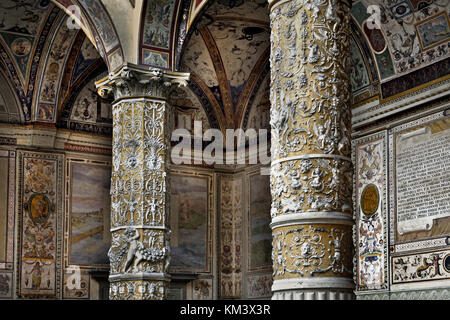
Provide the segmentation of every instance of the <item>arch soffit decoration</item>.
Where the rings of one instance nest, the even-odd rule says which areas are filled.
[[[7,123],[20,124],[24,123],[24,116],[20,101],[8,76],[8,72],[5,69],[3,63],[0,63],[0,123]]]
[[[75,7],[80,9],[81,17],[78,19],[74,19],[79,25],[94,45],[108,67],[109,72],[112,72],[121,67],[125,60],[124,51],[121,44],[116,27],[110,15],[102,2],[98,0],[50,0],[54,3],[72,18],[74,17],[72,8]]]

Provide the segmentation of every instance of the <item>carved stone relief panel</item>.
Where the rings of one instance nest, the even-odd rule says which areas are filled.
[[[353,141],[353,160],[355,164],[354,187],[355,210],[354,214],[356,222],[355,229],[355,245],[356,251],[354,264],[354,274],[357,285],[357,290],[361,291],[371,289],[382,289],[387,288],[388,279],[387,268],[388,257],[387,216],[387,135],[386,131]]]
[[[272,218],[280,215],[284,215],[294,213],[321,211],[334,211],[343,212],[350,216],[352,206],[351,197],[352,167],[350,162],[345,160],[335,159],[322,159],[324,158],[311,159],[305,156],[304,159],[277,163],[272,165],[272,175],[271,179],[272,191],[272,205],[271,214]]]
[[[352,269],[351,258],[353,254],[352,248],[346,245],[351,239],[352,235],[351,226],[340,226],[321,224],[315,225],[300,225],[295,228],[289,226],[277,228],[273,235],[273,243],[272,260],[274,261],[273,280],[302,277],[347,277],[352,274]]]
[[[444,251],[437,251],[428,253],[399,256],[392,258],[393,267],[392,268],[392,284],[415,282],[430,280],[438,280],[450,278],[450,250],[446,250]]]

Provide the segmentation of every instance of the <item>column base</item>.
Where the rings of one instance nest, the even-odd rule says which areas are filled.
[[[128,274],[114,275],[109,277],[110,285],[110,300],[161,300],[166,299],[168,285],[170,281],[170,275],[162,273],[138,273],[136,274]]]
[[[272,300],[355,300],[354,289],[354,284],[352,279],[325,277],[321,277],[319,278],[310,278],[306,279],[300,278],[277,280],[274,281],[272,288],[273,293]]]

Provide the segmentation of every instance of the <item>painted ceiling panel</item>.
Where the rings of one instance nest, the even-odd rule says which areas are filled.
[[[259,87],[262,73],[265,69],[269,57],[270,39],[270,29],[268,21],[268,10],[265,1],[218,1],[209,6],[193,27],[193,31],[187,41],[185,50],[182,60],[182,65],[186,65],[190,71],[195,73],[208,87],[207,91],[202,84],[198,86],[204,88],[203,93],[210,101],[215,113],[224,119],[220,121],[222,129],[238,127],[242,125],[247,106]]]
[[[28,68],[37,43],[37,39],[49,13],[48,8],[54,5],[50,1],[42,0],[4,0],[0,2],[0,35],[6,46],[5,47],[9,48],[12,56],[18,68],[22,83],[26,82]]]
[[[101,58],[96,49],[93,45],[88,38],[85,38],[82,45],[77,57],[73,73],[72,80],[72,84],[78,79],[81,74],[100,58]]]
[[[252,19],[269,23],[269,18],[268,5],[267,0],[218,0],[209,8],[207,13],[215,17],[220,16],[225,16],[240,17],[244,19]]]
[[[209,55],[208,50],[199,32],[195,32],[190,39],[189,46],[187,47],[182,59],[182,70],[190,71],[198,73],[199,77],[206,83],[208,87],[214,87],[218,86],[218,82],[217,78],[211,58]]]
[[[56,107],[58,100],[58,95],[64,68],[74,39],[78,31],[78,30],[68,28],[67,21],[69,19],[65,14],[61,13],[62,18],[59,22],[58,28],[46,54],[46,59],[42,69],[43,71],[42,78],[40,79],[38,100],[35,102],[36,109],[33,120],[45,122],[54,122],[56,117]]]
[[[268,40],[270,35],[269,30],[263,26],[247,22],[237,21],[217,21],[208,26],[219,48],[231,88],[235,88],[239,91],[243,86],[260,56],[263,54],[270,45]]]
[[[450,25],[448,17],[450,10],[450,0],[378,0],[373,2],[359,1],[353,3],[352,12],[374,53],[377,63],[381,81],[385,82],[446,58],[450,56]],[[368,5],[374,5],[379,8],[369,14]],[[386,51],[382,50],[386,42]]]

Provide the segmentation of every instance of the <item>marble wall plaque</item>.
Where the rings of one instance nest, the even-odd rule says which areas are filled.
[[[450,182],[450,128],[433,133],[429,125],[413,131],[398,135],[396,142],[396,181],[397,203],[397,230],[400,235],[414,231],[431,230],[434,220],[450,216]]]

